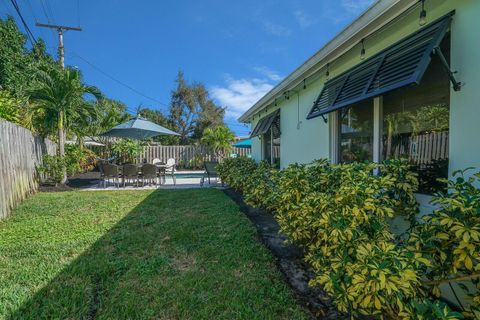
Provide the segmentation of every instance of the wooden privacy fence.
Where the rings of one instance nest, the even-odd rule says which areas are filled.
[[[36,168],[42,161],[43,154],[55,154],[56,148],[56,144],[47,139],[43,139],[33,135],[31,131],[4,120],[0,119],[0,219],[4,218],[9,214],[11,210],[29,195],[37,190],[38,183],[36,175]]]
[[[397,158],[402,155],[407,155],[412,163],[418,165],[430,164],[433,161],[443,159],[447,159],[449,154],[449,133],[447,130],[442,132],[434,132],[417,135],[409,135],[401,136],[397,138],[393,137],[388,138],[384,146],[384,149],[389,158]]]
[[[189,145],[185,146],[147,146],[139,157],[139,163],[145,159],[147,163],[152,163],[153,159],[159,158],[164,163],[170,158],[175,159],[177,163],[182,164],[185,166],[191,166],[191,162],[196,160],[198,158],[203,161],[213,161],[218,160],[214,154],[205,146],[200,146]],[[236,154],[239,156],[245,156],[251,153],[251,150],[247,148],[233,148],[231,154]]]

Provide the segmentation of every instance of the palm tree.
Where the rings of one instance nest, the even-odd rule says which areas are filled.
[[[29,91],[32,110],[37,116],[40,115],[40,121],[49,124],[55,121],[58,137],[58,155],[63,158],[65,155],[65,149],[66,129],[88,125],[84,120],[93,115],[93,109],[88,107],[87,96],[89,95],[96,99],[102,99],[100,91],[95,87],[83,84],[81,75],[79,71],[71,68],[64,69],[50,68],[46,70],[40,70],[36,75],[36,81],[33,89]],[[66,183],[66,170],[64,167],[64,176],[62,183]]]
[[[203,135],[201,140],[202,144],[207,146],[214,152],[217,157],[221,156],[223,157],[224,155],[232,150],[232,144],[235,140],[235,136],[233,132],[227,127],[223,126],[220,126],[215,128],[208,128],[204,130]]]

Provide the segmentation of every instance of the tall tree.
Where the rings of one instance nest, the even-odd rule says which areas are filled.
[[[208,92],[204,85],[197,82],[190,84],[186,82],[183,72],[179,70],[176,81],[176,89],[171,92],[170,119],[175,126],[175,130],[180,134],[180,144],[186,144],[192,139],[199,139],[205,128],[219,126],[224,124],[223,120],[225,111],[221,107],[216,105],[210,97]]]
[[[42,39],[38,39],[37,43],[30,49],[26,49],[26,36],[21,33],[12,17],[9,17],[5,20],[0,19],[0,87],[8,91],[18,98],[26,101],[26,93],[31,86],[34,80],[32,75],[41,67],[59,68],[52,57],[47,53],[45,44]]]
[[[32,110],[36,111],[41,115],[41,119],[49,124],[56,121],[58,134],[58,154],[63,158],[65,154],[64,148],[66,136],[66,129],[74,127],[74,121],[87,116],[95,116],[91,113],[93,109],[89,107],[85,95],[89,95],[99,100],[102,96],[100,92],[96,87],[85,85],[82,81],[80,71],[70,68],[64,70],[54,69],[48,69],[45,71],[39,71],[36,76],[36,85],[30,92],[30,100],[33,106]],[[66,171],[64,167],[64,176],[62,183],[66,183]]]

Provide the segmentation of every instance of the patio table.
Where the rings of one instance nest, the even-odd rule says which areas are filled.
[[[163,182],[162,184],[162,179],[160,179],[160,186],[161,185],[166,183],[165,176],[161,173],[164,173],[167,166],[166,164],[156,164],[156,166],[159,170],[158,174],[160,177],[161,178],[163,176]],[[123,171],[123,165],[118,165],[119,173],[120,176],[122,180],[121,182],[123,183],[124,182]],[[141,175],[141,165],[136,165],[138,169],[138,174]]]

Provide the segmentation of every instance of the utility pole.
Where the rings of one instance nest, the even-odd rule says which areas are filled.
[[[64,50],[63,36],[64,32],[71,30],[74,31],[82,31],[81,27],[71,27],[59,25],[44,24],[40,23],[36,23],[36,26],[49,28],[57,30],[59,39],[58,49],[59,61],[62,69],[66,68],[64,58],[65,57]],[[59,154],[61,158],[65,158],[65,146],[66,134],[64,126],[65,124],[65,115],[63,111],[60,110],[58,120]],[[67,181],[67,175],[66,168],[67,167],[63,166],[63,178],[61,182],[64,185]]]
[[[58,33],[59,41],[58,49],[59,59],[60,64],[62,68],[65,68],[64,57],[64,49],[63,36],[64,32],[71,30],[74,31],[81,31],[83,30],[79,27],[71,27],[59,25],[52,25],[48,24],[36,23],[36,26],[40,27],[44,27],[54,29],[56,29]]]

